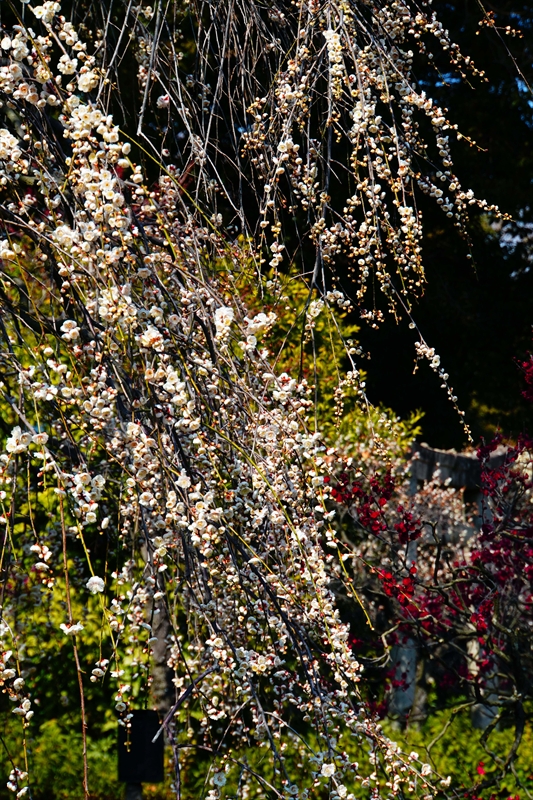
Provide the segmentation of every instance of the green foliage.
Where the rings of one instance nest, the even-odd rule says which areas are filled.
[[[338,445],[344,453],[358,461],[370,463],[376,456],[385,457],[385,461],[404,459],[415,437],[420,434],[421,411],[412,411],[403,420],[383,404],[375,406],[369,404],[364,391],[366,387],[366,371],[357,367],[363,359],[368,362],[371,355],[364,352],[358,339],[359,327],[351,321],[351,307],[348,302],[343,308],[334,298],[325,302],[295,274],[281,275],[276,280],[264,279],[258,293],[256,276],[244,272],[240,277],[239,291],[250,307],[275,312],[276,321],[264,338],[264,344],[279,373],[284,371],[297,380],[305,379],[314,389],[313,411],[315,428],[321,431],[331,445]],[[336,300],[344,300],[340,292]]]
[[[491,776],[491,757],[479,742],[479,732],[472,727],[469,710],[456,714],[447,710],[434,713],[421,726],[411,725],[401,732],[389,722],[384,722],[385,732],[400,744],[405,752],[416,751],[441,775],[451,777],[451,788],[458,790],[478,784]],[[79,784],[79,775],[82,769],[79,721],[68,717],[44,722],[35,737],[28,741],[29,756],[34,781],[32,791],[35,800],[54,797],[64,800],[77,800],[84,796]],[[117,780],[116,736],[113,730],[114,722],[110,721],[102,735],[88,738],[88,758],[91,769],[91,799],[96,800],[119,800],[123,794],[123,787]],[[491,795],[502,798],[522,793],[524,785],[529,788],[533,771],[533,728],[530,720],[526,725],[516,764],[516,777],[511,773],[504,779],[496,796],[492,789],[480,790],[479,796],[488,799]],[[195,800],[202,797],[209,787],[209,759],[204,760],[195,752],[182,749],[181,775],[183,783],[183,800]],[[237,762],[231,765],[224,796],[230,797],[237,789],[241,772],[248,769],[259,772],[266,781],[270,779],[260,742],[242,749]],[[490,734],[487,748],[504,758],[513,743],[513,732],[505,727]],[[144,787],[145,796],[157,800],[171,798],[170,779],[172,768],[168,762],[166,784]],[[298,754],[289,747],[283,752],[288,767],[298,767]],[[9,725],[3,724],[2,739],[7,746],[14,746],[14,732]],[[0,763],[0,781],[4,786],[10,767],[4,751]],[[349,757],[354,760],[363,757],[355,746]],[[315,786],[313,797],[322,797],[320,788]],[[309,775],[309,786],[314,783]]]
[[[502,723],[488,735],[485,748],[481,742],[480,731],[472,726],[471,707],[461,708],[457,703],[458,714],[453,708],[434,712],[420,725],[409,725],[402,732],[389,721],[384,722],[385,731],[408,752],[413,749],[440,774],[451,778],[451,787],[457,790],[469,788],[481,798],[507,798],[511,795],[524,795],[524,789],[530,789],[533,778],[533,728],[530,708],[514,768],[502,779],[496,792],[493,787],[475,789],[490,779],[496,767],[493,756],[503,762],[514,743],[515,729]]]
[[[82,748],[79,715],[73,714],[46,721],[27,741],[28,761],[32,777],[32,794],[35,800],[51,797],[72,800],[83,798],[83,790],[80,784],[79,777],[83,770],[82,759]],[[95,737],[88,736],[88,760],[91,766],[91,797],[95,800],[120,797],[122,788],[117,777],[116,737],[112,732]],[[0,760],[0,786],[5,787],[11,767],[10,761],[5,752],[17,752],[22,744],[19,740],[20,726],[15,724],[5,715],[2,729],[2,756]],[[5,796],[13,796],[6,792]]]
[[[36,783],[35,798],[52,796],[76,800],[83,797],[83,792],[78,776],[83,772],[81,737],[78,724],[74,731],[69,723],[63,725],[57,720],[50,720],[42,725],[32,749],[34,774]],[[121,787],[117,778],[116,737],[112,734],[96,739],[89,737],[88,744],[88,759],[90,766],[91,781],[90,790],[93,798],[120,797]]]
[[[79,714],[73,713],[46,721],[27,740],[28,763],[31,771],[33,800],[48,800],[53,797],[59,800],[82,800],[83,794],[79,776],[83,773],[82,744]],[[89,733],[87,743],[90,774],[90,800],[120,800],[124,793],[124,785],[118,781],[116,718],[108,712],[106,722],[99,729]],[[14,797],[4,789],[11,767],[7,752],[18,752],[22,744],[20,740],[20,727],[5,715],[1,731],[2,751],[0,758],[0,797]],[[174,796],[171,791],[172,769],[169,748],[166,752],[165,783],[158,785],[143,785],[144,796],[153,800],[165,800]],[[198,787],[204,782],[198,763],[194,772],[195,783],[187,784],[191,791],[194,784]],[[191,799],[202,795],[192,792],[185,796]]]

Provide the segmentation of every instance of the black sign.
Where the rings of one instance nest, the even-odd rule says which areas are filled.
[[[160,725],[159,714],[155,711],[143,710],[133,712],[129,737],[125,727],[119,725],[118,734],[118,768],[119,780],[126,783],[161,783],[164,779],[164,738],[161,734],[153,744],[152,740],[159,730]]]

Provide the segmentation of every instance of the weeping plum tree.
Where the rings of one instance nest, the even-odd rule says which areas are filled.
[[[343,334],[344,313],[356,304],[363,318],[377,326],[386,312],[411,319],[411,301],[424,287],[418,193],[430,195],[464,236],[470,207],[499,214],[463,186],[453,170],[450,141],[461,133],[416,83],[412,60],[444,51],[455,71],[474,79],[480,74],[443,29],[429,3],[339,0],[279,2],[123,2],[3,3],[0,78],[1,317],[2,502],[2,688],[20,722],[21,747],[9,752],[9,789],[18,797],[32,794],[32,729],[47,710],[35,704],[35,684],[53,657],[68,660],[75,670],[84,766],[79,778],[86,798],[92,789],[87,756],[91,696],[104,683],[122,725],[128,728],[135,707],[158,704],[173,757],[175,794],[187,793],[187,762],[204,759],[203,797],[385,797],[453,792],[446,777],[386,737],[362,690],[366,675],[353,653],[349,626],[338,613],[334,586],[358,601],[344,556],[352,554],[333,523],[330,476],[350,454],[323,438],[315,414],[320,362],[303,356],[314,346],[318,318],[346,347],[336,394],[341,415],[344,394],[352,392],[363,414],[373,415],[365,396],[357,343]],[[293,326],[301,340],[300,372],[281,372],[282,352],[271,350],[288,275],[306,297]],[[428,360],[456,408],[457,400],[438,356],[419,334],[415,357]],[[371,434],[370,451],[387,461],[387,424]]]

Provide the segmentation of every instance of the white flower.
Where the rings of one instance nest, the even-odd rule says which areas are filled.
[[[80,623],[66,624],[63,623],[59,626],[65,635],[71,636],[75,635],[83,630],[84,626]]]
[[[191,485],[191,481],[190,479],[185,472],[186,471],[182,471],[176,483],[181,488],[186,489],[190,487]]]
[[[139,497],[139,502],[142,506],[149,507],[151,504],[152,499],[153,501],[153,496],[151,492],[147,491],[144,491]]]
[[[28,56],[29,50],[19,32],[16,37],[12,41],[12,47],[11,54],[14,59],[20,61]],[[28,0],[21,0],[21,2],[28,2]]]
[[[221,787],[225,785],[227,781],[226,776],[223,772],[216,772],[213,777],[212,780],[213,784],[218,787]]]
[[[0,676],[2,680],[6,680],[11,678],[15,676],[17,672],[13,669],[2,669],[0,663]]]
[[[32,442],[35,444],[40,445],[44,445],[47,443],[48,439],[49,438],[47,433],[43,432],[36,434],[32,437]]]
[[[324,307],[324,302],[320,299],[311,302],[308,309],[308,315],[312,318],[318,317]]]
[[[18,140],[6,129],[0,129],[0,160],[10,160],[15,161],[19,159],[21,155],[21,151],[18,146]]]
[[[60,11],[60,4],[57,2],[45,2],[42,6],[38,6],[33,9],[33,13],[37,19],[41,19],[45,25],[49,25],[53,20],[54,16]]]
[[[86,588],[93,594],[102,593],[105,587],[104,580],[97,576],[93,576],[88,580],[86,584]]]
[[[335,774],[336,770],[335,766],[332,762],[331,764],[323,764],[321,769],[321,773],[323,776],[328,778],[333,776]]]
[[[247,334],[254,335],[261,332],[275,321],[276,317],[276,314],[272,312],[268,315],[262,312],[261,312],[252,319],[246,317],[244,320],[247,326]]]
[[[167,108],[169,106],[170,102],[170,98],[168,94],[166,94],[157,98],[157,107],[161,109],[163,108]]]
[[[16,257],[14,250],[12,250],[7,240],[0,240],[0,259],[15,259]]]
[[[52,238],[59,243],[58,244],[67,249],[73,246],[79,240],[79,234],[66,225],[59,225],[52,234]]]
[[[342,68],[343,54],[340,34],[332,30],[327,30],[323,32],[323,34],[326,41],[332,77],[339,77],[342,73]]]
[[[9,779],[6,785],[9,790],[13,792],[17,792],[18,787],[21,781],[22,781],[27,777],[27,773],[23,772],[16,767],[10,772]],[[17,798],[20,794],[20,790],[17,794]]]
[[[75,321],[67,319],[61,326],[61,331],[63,331],[62,339],[66,341],[72,341],[76,340],[79,336],[80,330]]]
[[[234,312],[232,308],[224,306],[222,306],[215,311],[214,318],[217,338],[224,338],[228,333],[232,322],[234,318]]]
[[[69,46],[74,45],[78,40],[78,35],[74,28],[73,24],[70,22],[65,22],[59,34],[59,38],[64,41]]]
[[[153,326],[148,326],[148,328],[143,332],[139,338],[140,343],[143,347],[148,348],[160,349],[163,341],[163,338],[160,332]]]
[[[12,429],[11,435],[6,442],[5,448],[8,453],[15,453],[13,454],[24,452],[27,448],[33,437],[28,433],[22,433],[21,428],[17,426]]]
[[[93,71],[90,70],[78,76],[78,87],[80,91],[85,92],[89,92],[97,86],[98,82],[98,75]]]
[[[71,74],[75,73],[77,67],[78,61],[76,58],[70,59],[67,54],[61,56],[58,63],[58,69],[61,73],[66,74]]]

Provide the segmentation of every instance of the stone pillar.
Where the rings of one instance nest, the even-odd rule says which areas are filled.
[[[480,490],[481,480],[481,464],[474,451],[458,453],[454,450],[440,450],[423,443],[415,446],[411,463],[411,491],[416,491],[426,482],[434,480],[456,489],[463,489],[465,502],[477,506],[477,513],[473,519],[472,535],[479,531],[482,523],[490,513],[490,509],[484,508],[482,495]],[[391,707],[397,709],[397,713],[407,715],[415,702],[416,672],[416,650],[410,655],[407,647],[404,653],[400,653],[398,670],[403,669],[413,683],[405,693],[405,698],[394,695]],[[498,679],[496,674],[488,678],[485,693],[484,702],[476,704],[472,710],[472,724],[479,729],[486,729],[496,716],[497,708],[491,703],[497,700]],[[477,639],[473,638],[467,644],[465,656],[468,660],[471,673],[477,671],[477,656],[479,649]],[[491,467],[496,467],[503,463],[506,453],[506,448],[500,445],[492,454],[489,463]]]
[[[416,684],[417,662],[417,645],[413,639],[409,638],[403,643],[392,648],[392,661],[395,666],[395,680],[403,682],[401,686],[393,687],[391,692],[388,711],[390,716],[402,722],[406,719],[414,704]]]

